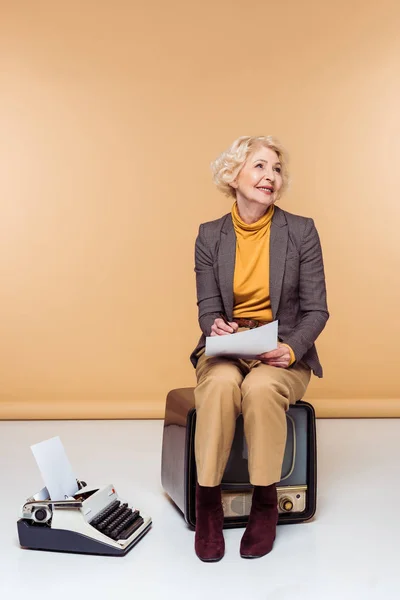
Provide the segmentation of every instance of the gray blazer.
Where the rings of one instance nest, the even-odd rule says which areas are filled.
[[[304,361],[318,377],[322,377],[323,372],[314,343],[324,327],[329,317],[326,301],[325,279],[322,253],[318,234],[312,219],[294,215],[275,206],[270,235],[270,295],[273,318],[278,320],[278,337],[280,341],[289,344],[295,353],[297,362]],[[233,317],[233,283],[236,247],[236,237],[230,213],[219,219],[200,225],[195,247],[195,266],[199,325],[202,331],[202,335],[190,358],[193,365],[197,365],[197,354],[205,344],[205,336],[209,336],[214,319],[223,311],[230,322]]]

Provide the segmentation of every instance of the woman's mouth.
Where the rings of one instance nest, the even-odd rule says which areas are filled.
[[[257,187],[257,189],[264,193],[266,195],[271,195],[273,192],[273,188],[271,187],[265,186],[267,187]]]

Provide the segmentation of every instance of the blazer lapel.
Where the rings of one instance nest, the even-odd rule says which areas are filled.
[[[220,243],[218,255],[218,272],[221,295],[228,320],[232,320],[233,316],[233,283],[236,252],[236,237],[232,221],[231,215],[228,214],[222,227],[221,232]]]
[[[270,298],[273,317],[275,320],[278,309],[281,293],[285,264],[288,239],[288,230],[286,220],[283,212],[276,206],[271,224],[270,239]]]

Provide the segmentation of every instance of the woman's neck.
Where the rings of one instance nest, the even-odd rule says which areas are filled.
[[[256,222],[262,218],[270,208],[271,204],[267,206],[263,205],[253,202],[247,202],[241,198],[236,198],[239,215],[242,221],[247,224],[252,224]]]

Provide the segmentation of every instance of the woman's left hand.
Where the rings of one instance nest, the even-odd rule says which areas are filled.
[[[290,354],[289,348],[284,344],[278,343],[278,348],[269,352],[263,353],[256,358],[265,364],[281,368],[288,368],[291,359]]]

